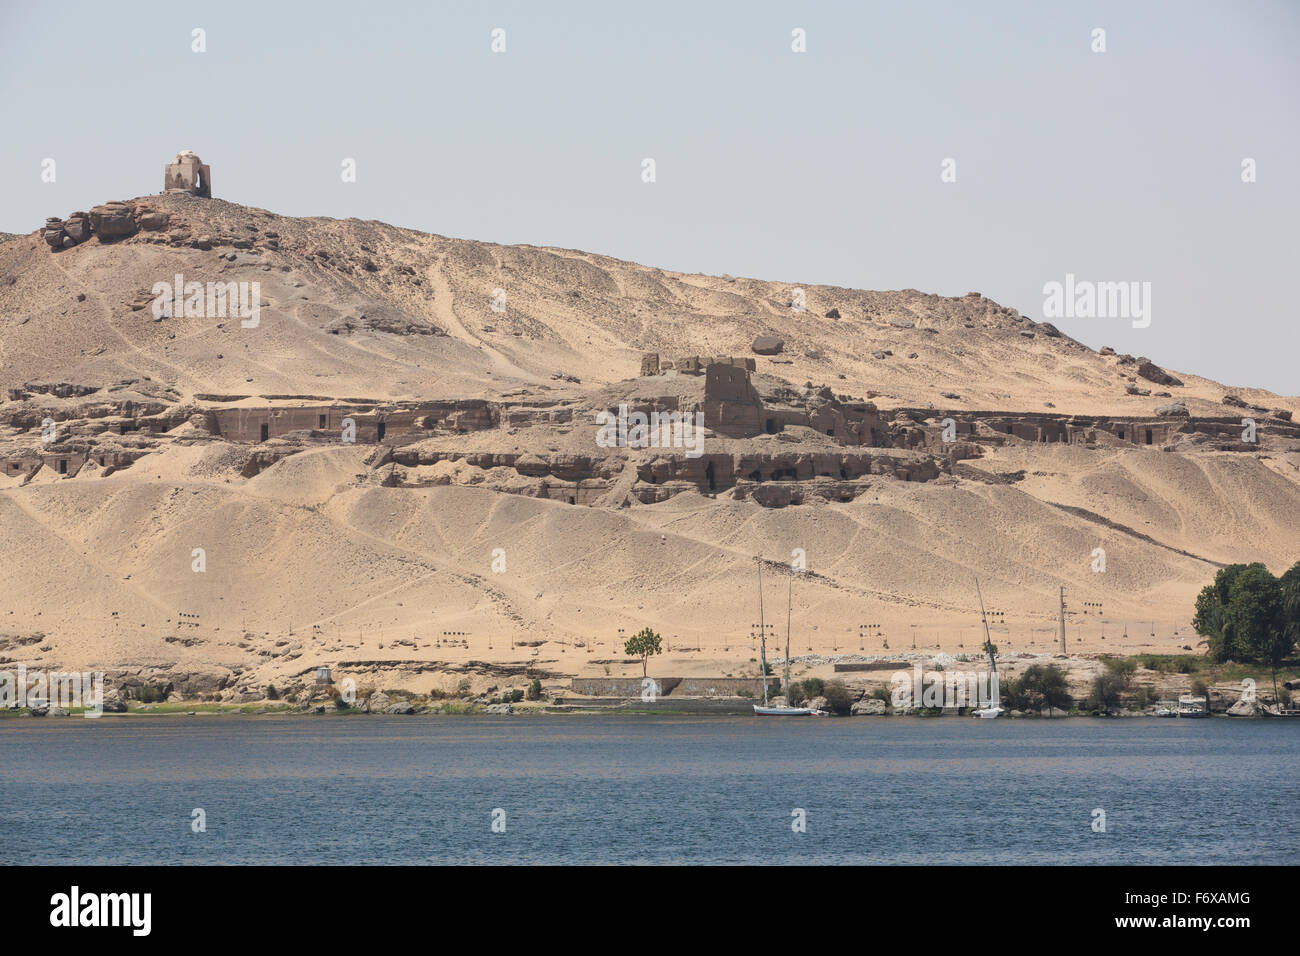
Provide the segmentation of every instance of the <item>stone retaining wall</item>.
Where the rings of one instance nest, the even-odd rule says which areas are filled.
[[[759,678],[701,677],[655,677],[655,697],[738,697],[741,690],[748,691],[751,696],[762,699],[762,685]],[[587,697],[607,697],[641,699],[643,685],[641,677],[572,677],[570,684],[570,691]],[[779,679],[773,677],[769,679],[769,688],[779,687]]]

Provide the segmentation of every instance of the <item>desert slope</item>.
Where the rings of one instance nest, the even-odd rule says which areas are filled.
[[[145,375],[167,381],[184,393],[292,393],[410,398],[457,394],[494,395],[522,385],[545,386],[557,369],[596,385],[636,376],[642,351],[700,355],[747,354],[755,336],[770,333],[786,340],[780,364],[762,363],[791,381],[825,381],[854,394],[876,391],[883,406],[939,404],[943,392],[959,392],[963,408],[1037,410],[1048,400],[1071,413],[1127,414],[1152,404],[1124,393],[1130,369],[975,293],[955,300],[912,291],[874,292],[782,281],[680,274],[581,252],[450,239],[371,222],[289,218],[219,200],[169,193],[136,201],[169,213],[169,230],[106,243],[92,241],[52,255],[36,234],[0,246],[1,388],[48,380],[101,383]],[[133,312],[129,305],[178,272],[193,281],[259,281],[266,304],[258,330],[206,319],[155,321],[148,308]],[[1225,387],[1180,372],[1179,400],[1218,407]],[[1262,390],[1235,390],[1245,401],[1270,408],[1291,403]],[[336,336],[327,331],[350,318],[362,331]],[[796,288],[804,291],[806,310],[789,308]],[[505,290],[504,313],[491,310],[496,289]]]
[[[289,218],[219,200],[171,194],[131,201],[165,215],[166,227],[51,252],[38,233],[0,243],[0,455],[16,465],[0,475],[0,652],[14,662],[164,676],[190,689],[245,695],[323,664],[413,674],[481,662],[527,662],[554,675],[623,668],[618,636],[651,625],[669,638],[665,672],[740,673],[755,655],[756,555],[766,560],[769,610],[784,611],[785,567],[800,548],[812,573],[795,582],[791,615],[796,651],[825,654],[940,647],[954,654],[977,647],[973,581],[979,575],[1005,650],[1052,650],[1058,587],[1067,587],[1072,653],[1182,647],[1195,641],[1188,625],[1194,593],[1226,562],[1262,560],[1278,572],[1300,558],[1300,434],[1290,421],[1296,398],[1226,387],[1173,369],[1174,386],[1139,373],[1143,358],[1096,352],[976,293],[960,298],[679,274],[582,252],[455,240],[371,222]],[[849,448],[843,433],[790,421],[776,433],[725,437],[708,427],[708,450],[736,461],[736,476],[721,482],[676,452],[595,448],[594,411],[630,401],[684,409],[698,406],[702,379],[680,370],[641,376],[643,354],[746,357],[763,407],[880,416],[868,436]],[[231,316],[155,317],[149,290],[180,272],[187,281],[258,282],[261,310],[256,329]],[[415,416],[411,432],[340,445],[326,408]],[[261,441],[231,431],[229,415],[246,412],[312,420]],[[939,437],[944,416],[969,426],[959,451]],[[1156,406],[1181,404],[1186,418],[1162,432]],[[864,455],[858,474],[819,464],[849,453]],[[1260,420],[1257,444],[1236,438],[1242,416]],[[783,339],[779,354],[753,354],[757,335]],[[44,420],[57,423],[55,443],[41,441]],[[789,308],[797,288],[806,296],[806,311]],[[1138,425],[1159,430],[1140,445]]]

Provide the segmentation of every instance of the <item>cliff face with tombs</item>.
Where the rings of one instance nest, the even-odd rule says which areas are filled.
[[[371,480],[387,487],[467,484],[582,505],[652,504],[686,491],[712,496],[721,494],[767,506],[851,500],[868,490],[873,479],[932,481],[995,447],[1065,443],[1086,448],[1129,445],[1177,452],[1200,448],[1248,453],[1300,438],[1300,424],[1266,413],[1256,425],[1254,442],[1243,441],[1240,416],[1125,417],[898,408],[885,421],[875,403],[808,383],[801,387],[755,371],[753,358],[683,356],[664,364],[647,354],[639,378],[605,386],[597,396],[503,400],[456,398],[423,401],[327,400],[317,397],[198,394],[186,401],[176,392],[134,380],[107,387],[37,384],[9,390],[0,410],[0,423],[11,437],[0,445],[0,471],[32,481],[41,469],[72,478],[88,463],[102,476],[127,467],[167,444],[228,443],[246,449],[241,475],[251,477],[287,455],[334,444],[376,446],[367,459]],[[702,413],[701,453],[670,446],[596,448],[598,413],[622,414]],[[23,436],[44,434],[39,447]]]
[[[984,296],[860,290],[677,273],[585,252],[450,239],[369,221],[290,217],[212,197],[210,168],[185,151],[164,167],[160,193],[61,212],[27,235],[0,241],[0,490],[0,575],[13,599],[2,628],[30,666],[97,664],[239,696],[318,664],[365,660],[428,667],[430,629],[491,638],[498,658],[523,634],[542,663],[589,650],[591,636],[650,626],[699,647],[747,618],[754,554],[779,563],[800,546],[816,569],[794,626],[844,636],[863,620],[955,626],[968,619],[973,573],[1006,605],[1022,599],[1027,628],[1066,584],[1087,601],[1104,597],[1086,558],[1099,545],[1113,556],[1104,580],[1107,609],[1137,617],[1164,608],[1172,630],[1212,569],[1235,560],[1289,567],[1300,532],[1300,398],[1222,384],[1105,347],[1093,348]],[[181,290],[182,308],[158,309],[158,287]],[[509,554],[508,574],[486,563],[496,548]],[[194,548],[209,555],[205,574],[190,570]],[[384,648],[355,638],[382,628]],[[213,301],[210,287],[238,292]]]

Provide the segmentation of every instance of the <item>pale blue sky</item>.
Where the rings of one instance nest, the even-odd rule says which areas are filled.
[[[1093,347],[1107,345],[1229,383],[1300,393],[1296,229],[1300,219],[1300,4],[1291,1],[1062,3],[555,2],[481,3],[15,2],[0,1],[0,231],[29,232],[51,215],[160,190],[163,165],[181,148],[195,149],[211,167],[217,196],[291,215],[357,216],[457,237],[580,248],[671,269],[878,289],[914,288],[953,296],[978,290],[1039,320],[1045,283],[1072,273],[1082,279],[1151,281],[1153,323],[1145,330],[1118,319],[1064,319],[1056,324]],[[806,29],[808,53],[791,52],[791,29]],[[1244,157],[1257,160],[1258,182],[1240,182]],[[491,30],[506,29],[507,53],[491,53]],[[339,179],[344,157],[357,159],[357,183]],[[656,159],[658,182],[641,182],[642,158]],[[207,53],[190,52],[194,27],[206,29]],[[940,182],[940,163],[955,158],[957,183]],[[1106,29],[1107,53],[1090,51],[1095,27]],[[41,183],[40,163],[57,161],[57,182]]]

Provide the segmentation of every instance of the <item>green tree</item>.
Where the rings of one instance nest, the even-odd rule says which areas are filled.
[[[661,653],[661,637],[651,629],[647,627],[626,640],[624,649],[627,654],[641,658],[643,665],[643,678],[647,676],[648,658]]]
[[[1231,565],[1219,570],[1212,585],[1205,586],[1197,598],[1193,626],[1205,640],[1209,657],[1217,663],[1229,661],[1267,663],[1275,667],[1285,658],[1300,626],[1300,615],[1291,620],[1287,610],[1287,590],[1300,590],[1300,573],[1294,568],[1285,575],[1286,584],[1274,577],[1262,563]]]
[[[1040,711],[1048,707],[1068,709],[1072,702],[1064,676],[1060,670],[1049,665],[1034,664],[1029,666],[1016,682],[1015,697],[1024,709]]]
[[[1300,562],[1297,562],[1279,578],[1282,594],[1283,616],[1283,638],[1286,645],[1286,653],[1290,653],[1300,641]]]
[[[834,680],[825,683],[822,696],[827,700],[827,706],[831,713],[842,716],[847,715],[851,712],[853,702],[847,687],[842,681]]]
[[[1275,578],[1262,563],[1230,565],[1216,574],[1214,583],[1203,588],[1197,599],[1193,624],[1198,634],[1205,638],[1209,657],[1215,662],[1234,661],[1268,664],[1272,672],[1275,696],[1277,700],[1276,671],[1293,651],[1300,637],[1300,563],[1295,564],[1279,578]]]
[[[1235,637],[1231,630],[1227,608],[1232,581],[1247,565],[1236,564],[1223,568],[1217,572],[1213,583],[1203,587],[1196,599],[1192,624],[1197,634],[1204,638],[1208,655],[1212,661],[1221,662],[1231,659],[1235,648]]]
[[[1091,693],[1087,702],[1088,709],[1096,711],[1110,712],[1119,706],[1123,691],[1127,689],[1129,683],[1124,674],[1116,670],[1109,670],[1099,675],[1094,681]]]
[[[1280,701],[1275,672],[1295,650],[1300,640],[1300,562],[1298,562],[1277,579],[1280,596],[1279,619],[1275,628],[1260,646],[1261,658],[1268,663],[1271,670],[1275,701]]]
[[[1285,652],[1279,650],[1285,625],[1282,585],[1263,565],[1251,565],[1234,580],[1230,593],[1229,611],[1237,639],[1244,644],[1248,660],[1269,663]]]

